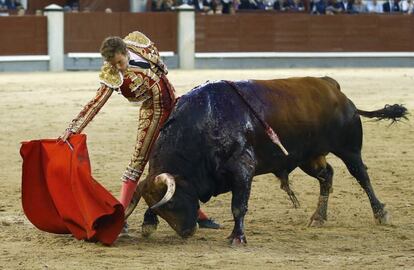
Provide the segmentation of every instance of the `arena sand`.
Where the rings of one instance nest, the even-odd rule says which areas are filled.
[[[271,175],[255,176],[246,221],[247,246],[234,248],[229,246],[225,238],[230,234],[233,224],[230,208],[230,194],[222,195],[201,206],[226,228],[222,230],[198,230],[194,237],[183,241],[163,220],[156,234],[146,240],[139,233],[145,206],[142,201],[130,219],[131,235],[120,239],[111,247],[76,240],[69,235],[55,235],[39,231],[25,218],[21,206],[21,159],[19,154],[20,142],[25,140],[58,137],[70,121],[93,95],[98,86],[96,72],[67,72],[62,73],[38,73],[0,74],[0,165],[0,269],[362,269],[414,269],[414,130],[412,121],[391,126],[386,122],[363,121],[365,135],[363,153],[375,191],[392,215],[392,225],[380,226],[375,224],[367,197],[355,180],[350,176],[342,162],[332,155],[327,156],[335,170],[333,192],[329,202],[328,221],[323,228],[308,228],[307,223],[316,206],[319,190],[318,182],[297,169],[291,175],[291,184],[301,203],[300,209],[294,209],[283,191],[279,189],[279,181]],[[295,76],[330,76],[338,80],[343,90],[359,108],[368,110],[381,108],[387,103],[404,103],[413,113],[414,105],[414,69],[276,69],[272,70],[234,70],[170,71],[170,77],[178,92],[182,94],[207,80],[256,78],[261,79],[281,78]],[[94,177],[117,197],[120,186],[120,176],[129,160],[136,135],[137,109],[121,96],[114,94],[98,116],[86,129]]]

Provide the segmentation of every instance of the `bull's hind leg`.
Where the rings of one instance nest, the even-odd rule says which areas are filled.
[[[376,220],[379,224],[389,224],[389,215],[385,208],[385,204],[381,203],[376,196],[372,186],[370,180],[369,176],[367,172],[367,168],[364,164],[362,160],[360,151],[354,152],[356,153],[350,152],[335,154],[340,158],[341,158],[347,167],[349,172],[353,175],[364,190],[369,198],[373,213]]]
[[[288,178],[289,173],[286,171],[284,171],[280,173],[274,173],[275,176],[280,180],[281,184],[280,183],[280,188],[286,192],[294,207],[294,208],[298,208],[300,205],[300,204],[293,191],[290,187],[289,182],[289,176]]]
[[[309,226],[322,226],[327,219],[328,198],[332,188],[333,169],[326,161],[325,156],[321,156],[307,163],[300,166],[303,171],[309,175],[316,178],[320,184],[320,194],[318,202],[317,207],[309,222]]]

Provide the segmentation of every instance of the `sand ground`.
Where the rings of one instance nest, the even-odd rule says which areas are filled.
[[[316,206],[319,190],[318,182],[296,169],[291,175],[291,184],[301,203],[300,209],[293,209],[285,193],[279,189],[279,181],[270,175],[255,177],[246,222],[247,247],[229,247],[226,239],[233,225],[230,209],[230,194],[221,195],[202,206],[210,215],[226,227],[220,231],[198,230],[194,237],[183,241],[163,220],[156,234],[147,239],[140,236],[140,227],[145,206],[142,201],[130,219],[131,235],[120,239],[111,247],[76,240],[69,235],[54,235],[37,230],[24,216],[21,205],[21,159],[19,154],[20,142],[33,139],[58,137],[81,108],[93,95],[97,87],[97,72],[67,72],[62,73],[0,73],[0,269],[362,269],[414,269],[414,129],[412,121],[389,126],[387,122],[363,121],[365,135],[363,153],[377,195],[392,215],[392,224],[387,226],[376,225],[365,193],[347,171],[342,162],[332,155],[327,156],[335,171],[333,193],[330,198],[327,224],[321,228],[307,228],[307,223]],[[412,114],[414,110],[414,69],[270,69],[264,70],[233,70],[171,71],[169,76],[180,94],[207,80],[256,78],[260,79],[281,78],[293,76],[331,76],[339,81],[343,90],[359,108],[368,110],[381,108],[388,103],[404,103]],[[138,107],[129,104],[122,96],[114,94],[97,117],[86,129],[94,177],[117,197],[119,192],[121,175],[130,158],[135,137]]]

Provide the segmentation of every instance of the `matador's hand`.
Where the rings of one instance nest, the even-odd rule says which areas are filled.
[[[71,135],[73,135],[73,133],[70,129],[66,129],[65,132],[58,138],[64,142],[66,142]]]

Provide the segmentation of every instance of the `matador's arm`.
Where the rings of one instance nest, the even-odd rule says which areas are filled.
[[[107,101],[113,92],[113,89],[103,84],[98,90],[95,97],[90,101],[86,105],[77,116],[77,117],[73,119],[68,128],[71,133],[81,133],[82,131],[95,116],[100,110]]]

